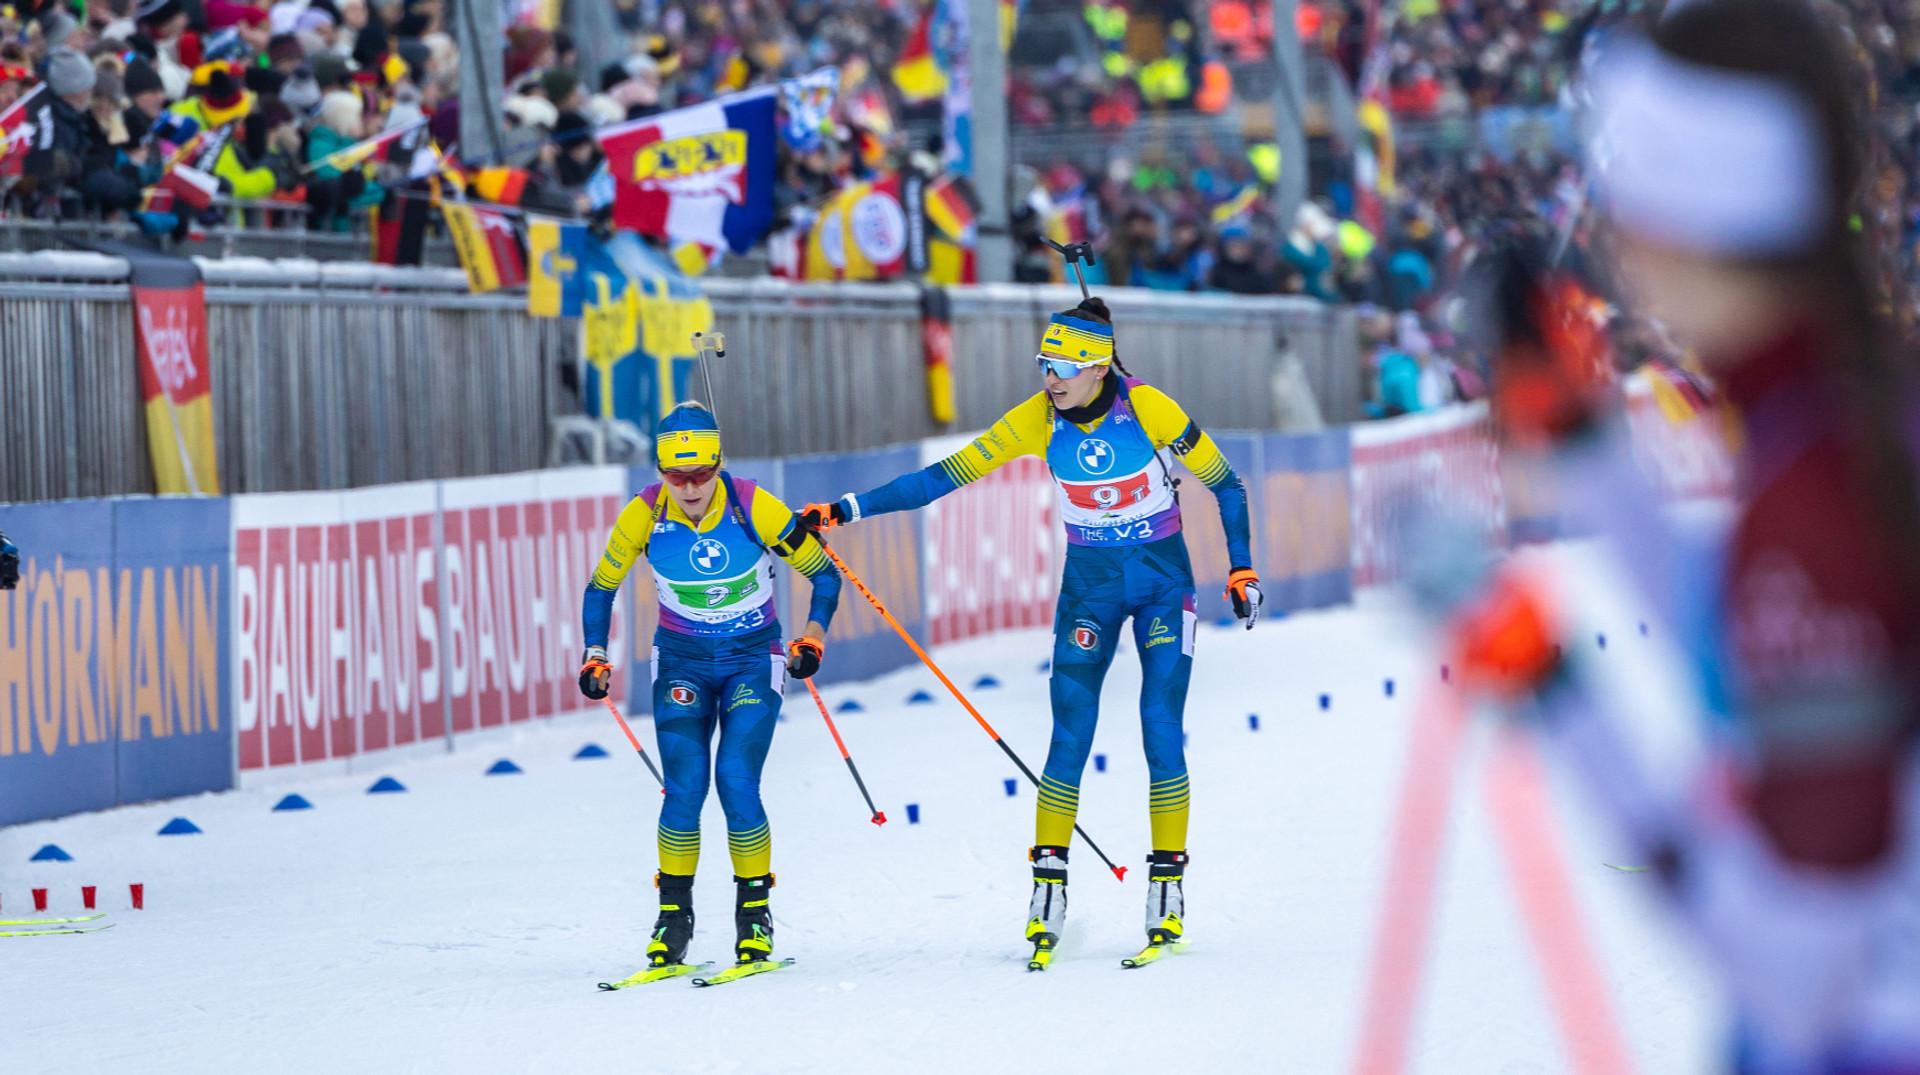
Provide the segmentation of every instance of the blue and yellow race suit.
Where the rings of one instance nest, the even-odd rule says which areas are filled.
[[[1036,844],[1067,847],[1077,812],[1080,779],[1092,745],[1102,685],[1124,623],[1130,617],[1144,675],[1140,705],[1149,775],[1149,806],[1153,850],[1185,851],[1191,793],[1183,746],[1183,714],[1190,678],[1196,621],[1194,584],[1169,462],[1175,454],[1216,496],[1233,566],[1250,566],[1250,528],[1245,488],[1216,444],[1164,392],[1138,381],[1109,376],[1090,420],[1075,423],[1056,411],[1043,391],[1010,410],[977,439],[944,460],[854,497],[854,518],[915,509],[982,477],[1017,456],[1043,457],[1059,489],[1068,547],[1056,615],[1051,690],[1054,731],[1038,797]]]
[[[700,850],[699,815],[711,781],[717,784],[735,875],[751,878],[770,873],[771,832],[759,794],[761,775],[781,704],[787,673],[775,603],[772,553],[812,581],[809,619],[827,628],[837,605],[841,579],[815,539],[797,525],[790,509],[777,497],[749,481],[723,475],[712,503],[697,524],[657,484],[647,487],[620,512],[584,596],[583,629],[587,646],[606,645],[614,596],[636,559],[644,556],[653,575],[660,604],[651,661],[652,699],[666,791],[657,832],[661,873],[692,876]],[[716,757],[711,744],[717,726],[720,738]]]

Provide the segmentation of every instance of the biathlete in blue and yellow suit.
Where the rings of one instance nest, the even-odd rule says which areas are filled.
[[[652,653],[652,700],[666,788],[658,827],[660,912],[647,953],[652,967],[683,963],[694,925],[691,891],[700,849],[700,814],[712,776],[725,815],[736,886],[736,957],[742,962],[768,959],[772,952],[770,827],[760,797],[761,777],[788,675],[806,679],[819,669],[827,628],[837,605],[841,579],[812,535],[799,526],[791,510],[770,492],[723,470],[720,435],[712,414],[695,402],[672,410],[660,424],[655,450],[663,482],[644,489],[619,514],[583,598],[583,630],[587,648],[580,676],[581,691],[590,698],[605,699],[612,678],[606,650],[613,601],[623,580],[639,558],[645,556],[657,589],[660,616]],[[782,651],[771,552],[813,582],[807,629]]]
[[[1144,677],[1140,703],[1148,775],[1152,847],[1146,924],[1150,945],[1177,941],[1183,933],[1183,887],[1190,795],[1183,745],[1183,712],[1190,679],[1195,630],[1195,590],[1168,458],[1175,454],[1212,490],[1219,506],[1231,564],[1229,593],[1238,614],[1251,628],[1262,598],[1251,565],[1247,499],[1243,486],[1218,447],[1168,395],[1117,371],[1110,314],[1097,297],[1051,319],[1037,355],[1045,389],[1013,408],[964,449],[931,466],[831,504],[809,506],[802,516],[809,526],[823,528],[885,513],[920,508],[1024,454],[1045,459],[1059,488],[1068,546],[1056,617],[1051,682],[1053,736],[1038,796],[1032,896],[1026,935],[1040,949],[1052,949],[1064,924],[1066,865],[1083,770],[1091,749],[1101,689],[1123,625],[1130,617]]]

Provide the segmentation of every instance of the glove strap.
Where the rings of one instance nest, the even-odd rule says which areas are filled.
[[[839,502],[846,516],[846,522],[854,522],[861,519],[862,515],[858,499],[854,494],[845,494]]]

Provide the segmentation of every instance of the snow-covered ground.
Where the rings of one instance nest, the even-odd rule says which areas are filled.
[[[98,884],[117,928],[96,935],[0,940],[0,1069],[7,1072],[610,1071],[1345,1071],[1352,1065],[1393,808],[1417,692],[1437,686],[1438,664],[1384,596],[1367,594],[1358,607],[1264,622],[1256,632],[1204,628],[1187,722],[1193,787],[1188,950],[1143,971],[1117,965],[1141,943],[1147,821],[1133,654],[1123,651],[1108,682],[1096,747],[1108,768],[1086,772],[1080,820],[1107,852],[1135,870],[1122,885],[1076,844],[1069,935],[1050,973],[1026,974],[1022,927],[1034,806],[1031,790],[1004,791],[1015,770],[922,668],[826,691],[830,704],[857,697],[867,711],[835,718],[890,824],[874,828],[808,696],[790,694],[764,782],[773,831],[778,952],[799,959],[790,970],[715,990],[673,982],[605,994],[593,984],[637,969],[653,913],[657,790],[604,712],[474,741],[456,754],[394,762],[406,795],[367,795],[368,775],[326,777],[0,830],[0,909],[17,918],[34,886],[53,887],[56,913],[77,911],[79,884]],[[1411,1065],[1420,1072],[1553,1072],[1568,1068],[1477,787],[1471,780],[1458,793]],[[1708,983],[1648,897],[1649,879],[1604,867],[1616,858],[1573,794],[1556,787],[1574,883],[1641,1070],[1690,1073],[1712,1067],[1718,1007]],[[936,655],[961,684],[992,672],[1004,685],[976,693],[982,709],[1037,772],[1048,744],[1044,632],[1025,632],[948,647]],[[728,959],[732,890],[719,805],[708,801],[694,957]],[[1623,611],[1603,656],[1633,681],[1652,646]],[[276,814],[268,808],[287,790],[305,794],[315,810]],[[26,863],[48,841],[74,854],[70,864]],[[202,836],[156,837],[172,816],[191,817]],[[145,883],[147,910],[126,911],[126,881]],[[482,775],[501,756],[524,767],[521,775]],[[590,740],[610,751],[603,760],[570,760]],[[905,705],[916,688],[936,691],[936,704]]]

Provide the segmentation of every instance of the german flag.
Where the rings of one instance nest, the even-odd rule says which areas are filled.
[[[454,241],[472,292],[481,293],[524,284],[527,280],[524,256],[512,221],[501,211],[449,199],[440,205],[449,232]]]
[[[932,5],[922,10],[920,18],[892,70],[893,81],[907,103],[918,104],[940,99],[946,91],[948,80],[932,51],[930,40],[934,9]]]

